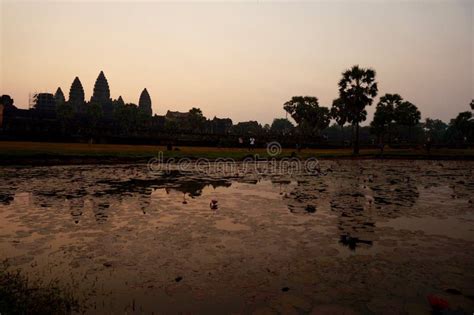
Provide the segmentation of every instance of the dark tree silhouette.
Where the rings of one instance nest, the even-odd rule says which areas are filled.
[[[400,105],[403,101],[402,97],[398,94],[386,94],[381,97],[377,105],[373,120],[370,125],[372,133],[378,136],[380,144],[384,143],[384,137],[386,133],[389,133],[389,137],[388,141],[391,142],[391,137],[390,135],[395,118],[395,108]]]
[[[329,109],[325,107],[320,107],[316,97],[304,96],[294,96],[292,99],[284,104],[284,110],[289,113],[298,125],[299,132],[303,135],[319,135],[320,131],[328,127],[330,120],[330,116]]]
[[[355,138],[353,142],[353,154],[359,154],[359,124],[366,119],[366,114],[365,107],[372,104],[374,98],[377,94],[378,90],[377,83],[375,80],[376,72],[372,69],[368,68],[368,69],[361,68],[357,65],[356,65],[342,73],[342,77],[339,83],[339,89],[340,99],[346,104],[348,111],[348,122],[353,124],[355,128]]]
[[[472,100],[471,101],[470,106],[472,111],[473,109],[474,111],[474,99]]]
[[[294,128],[294,126],[288,119],[284,118],[278,118],[274,119],[270,128],[270,132],[271,132],[278,135],[287,135],[291,133]]]
[[[71,104],[69,103],[64,102],[62,103],[57,104],[56,110],[57,114],[57,117],[61,126],[61,130],[63,135],[67,135],[69,127],[72,123],[74,118],[74,110]]]
[[[474,121],[472,112],[466,111],[458,114],[457,118],[451,119],[447,132],[449,137],[451,141],[460,142],[458,141],[466,142],[470,142],[474,141]]]
[[[193,108],[189,110],[189,114],[187,117],[187,125],[191,132],[201,132],[203,131],[206,120],[200,108]]]
[[[344,144],[344,126],[348,121],[348,111],[344,102],[340,98],[336,98],[338,99],[333,100],[332,106],[330,111],[330,115],[332,119],[334,119],[341,129],[341,134],[342,144]]]
[[[263,131],[263,127],[256,121],[248,121],[244,122],[240,122],[233,126],[232,126],[231,130],[234,134],[243,135],[258,135],[262,133]]]
[[[271,127],[268,123],[264,125],[263,128],[264,133],[269,134],[270,132]]]
[[[411,139],[412,133],[412,128],[418,124],[421,118],[421,114],[417,107],[413,104],[407,101],[403,101],[396,106],[394,110],[394,116],[395,122],[399,125],[408,127],[409,131],[409,136]]]
[[[88,128],[90,133],[91,138],[92,137],[97,134],[100,128],[99,128],[98,124],[102,117],[103,117],[103,113],[101,105],[98,103],[92,102],[87,105],[87,107],[86,112],[88,124]]]
[[[426,136],[429,140],[429,142],[439,143],[440,142],[444,139],[445,135],[448,125],[442,121],[438,119],[434,119],[426,118],[425,122],[423,125],[425,132]]]

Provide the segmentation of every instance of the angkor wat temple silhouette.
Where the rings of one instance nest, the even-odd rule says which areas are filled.
[[[85,137],[98,136],[140,136],[151,137],[159,133],[174,133],[178,132],[208,134],[226,134],[232,126],[232,120],[228,118],[220,118],[206,119],[199,110],[197,114],[197,125],[192,125],[194,111],[182,112],[168,110],[165,115],[153,115],[151,96],[145,87],[139,97],[138,105],[131,103],[125,103],[121,95],[116,99],[111,99],[109,86],[105,73],[101,70],[95,82],[92,96],[90,101],[86,101],[83,87],[79,78],[75,77],[70,87],[68,101],[59,86],[55,93],[39,93],[34,95],[32,106],[28,109],[17,108],[14,104],[14,100],[8,95],[1,96],[0,103],[0,130],[3,135],[23,136],[30,135],[38,135],[51,136],[56,135]]]

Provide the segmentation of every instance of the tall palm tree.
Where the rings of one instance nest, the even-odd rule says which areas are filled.
[[[372,69],[369,68],[365,69],[356,65],[342,73],[342,77],[339,83],[339,89],[340,99],[346,104],[348,112],[348,122],[352,123],[355,128],[355,138],[353,144],[353,154],[359,154],[359,124],[366,119],[366,114],[365,107],[372,104],[373,98],[377,95],[378,89],[375,79],[376,72]]]

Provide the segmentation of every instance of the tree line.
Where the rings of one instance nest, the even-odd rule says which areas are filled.
[[[324,134],[332,119],[341,129],[341,133],[344,134],[345,125],[350,124],[351,141],[354,154],[359,154],[360,124],[367,119],[367,106],[371,106],[378,93],[378,86],[375,79],[376,73],[374,69],[360,67],[356,65],[342,73],[342,77],[338,83],[339,97],[332,102],[331,108],[320,106],[317,97],[309,96],[296,96],[284,104],[283,108],[293,119],[297,124],[296,132],[303,143],[307,135]],[[369,126],[370,133],[376,136],[378,144],[383,147],[386,143],[391,144],[395,142],[418,143],[422,141],[429,146],[434,143],[447,143],[470,144],[474,143],[474,122],[472,110],[474,110],[474,99],[470,104],[471,111],[465,111],[460,113],[447,124],[438,119],[426,118],[425,122],[420,122],[421,114],[416,105],[404,99],[398,94],[387,93],[380,98],[377,104],[373,119]]]
[[[285,118],[275,118],[271,124],[262,125],[257,121],[248,121],[235,124],[228,118],[206,118],[200,108],[192,108],[187,112],[168,112],[165,116],[152,115],[150,98],[145,88],[140,98],[141,104],[125,103],[121,97],[112,101],[107,94],[102,105],[96,101],[85,102],[80,81],[76,78],[71,88],[70,99],[66,101],[62,92],[59,88],[55,95],[49,95],[55,111],[47,113],[39,107],[28,110],[7,110],[14,107],[11,97],[4,96],[0,99],[4,109],[2,130],[3,134],[38,134],[72,136],[93,139],[104,137],[124,137],[132,141],[137,138],[178,140],[184,137],[193,137],[202,143],[208,143],[206,139],[212,136],[214,143],[228,142],[229,146],[235,145],[235,137],[257,137],[257,143],[274,140],[301,148],[309,145],[334,144],[341,146],[352,146],[355,154],[359,154],[361,138],[364,144],[380,145],[425,144],[473,145],[474,141],[474,99],[470,104],[470,109],[460,113],[447,124],[439,119],[426,118],[423,122],[417,106],[396,93],[388,93],[380,97],[372,120],[369,125],[361,127],[361,123],[367,120],[367,106],[371,106],[379,92],[375,70],[356,65],[343,72],[338,83],[339,94],[330,107],[321,106],[316,96],[294,96],[283,104],[283,108],[295,123]],[[105,76],[100,83],[105,85]]]

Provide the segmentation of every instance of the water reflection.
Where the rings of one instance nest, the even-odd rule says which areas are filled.
[[[14,194],[10,193],[0,193],[0,204],[7,205],[9,205],[14,199]]]
[[[419,166],[406,164],[401,167],[386,167],[382,164],[372,168],[364,167],[357,163],[344,163],[336,162],[325,169],[329,170],[320,176],[304,175],[294,178],[282,175],[263,177],[270,182],[291,214],[297,215],[315,216],[325,210],[337,217],[338,243],[354,251],[360,246],[371,247],[377,239],[377,222],[381,219],[393,219],[413,213],[410,209],[415,207],[420,196],[420,189],[427,190],[439,188],[449,183],[451,199],[469,198],[474,187],[474,180],[460,167],[428,169],[423,176],[416,177]],[[44,168],[22,169],[11,173],[18,175],[18,179],[9,181],[13,188],[8,192],[0,193],[0,205],[9,206],[15,203],[15,193],[10,192],[19,189],[31,192],[31,203],[38,208],[53,208],[68,212],[74,224],[80,224],[86,211],[90,210],[96,223],[102,224],[108,221],[118,208],[133,203],[132,210],[145,214],[155,210],[164,197],[186,205],[189,200],[201,197],[205,189],[231,188],[233,182],[255,185],[256,193],[262,196],[266,194],[259,185],[261,178],[253,176],[244,176],[224,179],[173,171],[151,176],[141,167],[106,167],[98,171],[88,167],[53,167],[48,170]],[[162,191],[164,195],[159,194],[152,198],[153,193]],[[272,194],[268,198],[275,198]]]
[[[291,289],[283,295],[303,293],[307,296],[323,296],[308,305],[316,305],[329,295],[335,297],[343,292],[348,301],[360,301],[360,292],[377,297],[382,289],[399,298],[404,301],[407,287],[411,296],[416,292],[425,292],[427,285],[442,283],[467,293],[473,276],[465,280],[473,263],[472,253],[474,241],[471,197],[474,193],[474,178],[465,169],[473,165],[450,163],[449,169],[426,162],[372,162],[370,168],[357,161],[322,162],[322,170],[332,169],[321,176],[254,176],[250,174],[231,178],[223,178],[192,174],[164,174],[152,176],[141,166],[89,167],[68,167],[5,169],[9,179],[0,183],[0,259],[9,258],[13,265],[24,268],[34,265],[60,276],[74,274],[86,292],[91,292],[82,283],[101,284],[95,288],[103,293],[105,303],[99,300],[97,313],[119,313],[132,302],[127,296],[140,297],[145,312],[151,313],[157,305],[156,296],[163,297],[165,306],[189,299],[189,294],[202,294],[202,301],[211,301],[223,291],[235,301],[238,296],[245,301],[252,300],[255,290],[280,293],[283,286]],[[218,200],[219,209],[210,209],[211,200]],[[266,304],[269,294],[258,303]],[[119,306],[113,310],[108,308],[111,304]],[[344,287],[341,283],[350,283],[351,287]],[[179,284],[173,279],[183,277]]]

